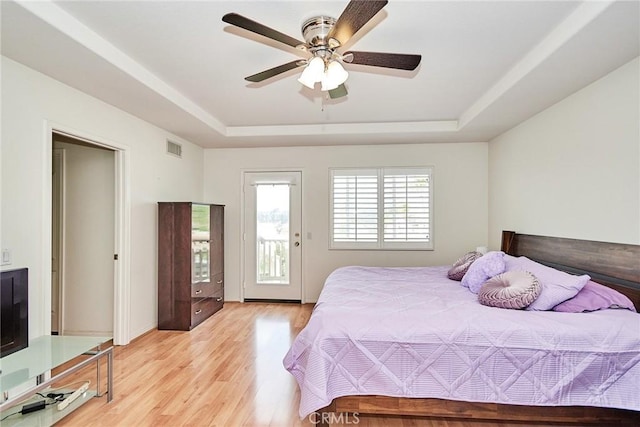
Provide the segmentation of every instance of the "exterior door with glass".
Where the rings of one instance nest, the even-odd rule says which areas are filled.
[[[244,177],[244,300],[259,299],[286,300],[301,301],[301,255],[302,251],[301,224],[301,171],[292,172],[245,172]]]

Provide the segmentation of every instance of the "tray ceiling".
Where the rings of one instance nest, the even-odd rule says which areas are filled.
[[[422,54],[422,62],[415,71],[403,71],[346,64],[348,96],[333,101],[325,93],[303,87],[297,80],[302,69],[293,70],[259,84],[246,82],[243,77],[301,58],[299,51],[221,22],[224,13],[235,12],[301,40],[300,24],[311,16],[323,14],[338,17],[348,2],[344,1],[91,1],[1,2],[2,54],[204,147],[231,147],[487,141],[640,55],[640,11],[639,2],[517,1],[392,1],[353,37],[347,48],[355,50]]]

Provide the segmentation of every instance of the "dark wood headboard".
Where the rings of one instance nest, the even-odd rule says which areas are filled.
[[[633,302],[636,308],[640,313],[640,245],[622,244],[553,237],[519,234],[512,231],[503,231],[501,250],[506,253],[515,256],[524,256],[542,264],[564,271],[575,274],[587,274],[591,276],[592,280],[610,287],[628,296]]]

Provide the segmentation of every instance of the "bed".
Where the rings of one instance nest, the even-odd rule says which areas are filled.
[[[404,415],[485,419],[596,423],[610,422],[633,423],[640,421],[640,315],[630,310],[601,310],[589,313],[568,313],[500,309],[479,304],[476,295],[446,277],[448,266],[403,268],[353,267],[339,268],[329,276],[309,322],[293,343],[284,360],[284,365],[296,378],[301,390],[300,417],[316,412]],[[537,262],[575,275],[588,274],[591,278],[624,294],[640,309],[640,246],[527,235],[504,231],[501,251],[514,257],[525,256]]]

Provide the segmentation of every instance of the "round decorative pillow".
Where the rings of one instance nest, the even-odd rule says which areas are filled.
[[[509,271],[497,275],[489,279],[483,284],[478,293],[479,302],[484,305],[501,308],[518,309],[524,308],[531,304],[539,295],[541,290],[541,286],[537,278],[529,272],[525,271]]]
[[[466,273],[472,263],[483,255],[482,253],[474,251],[467,253],[456,261],[448,272],[448,278],[454,280],[461,281],[463,277]]]

